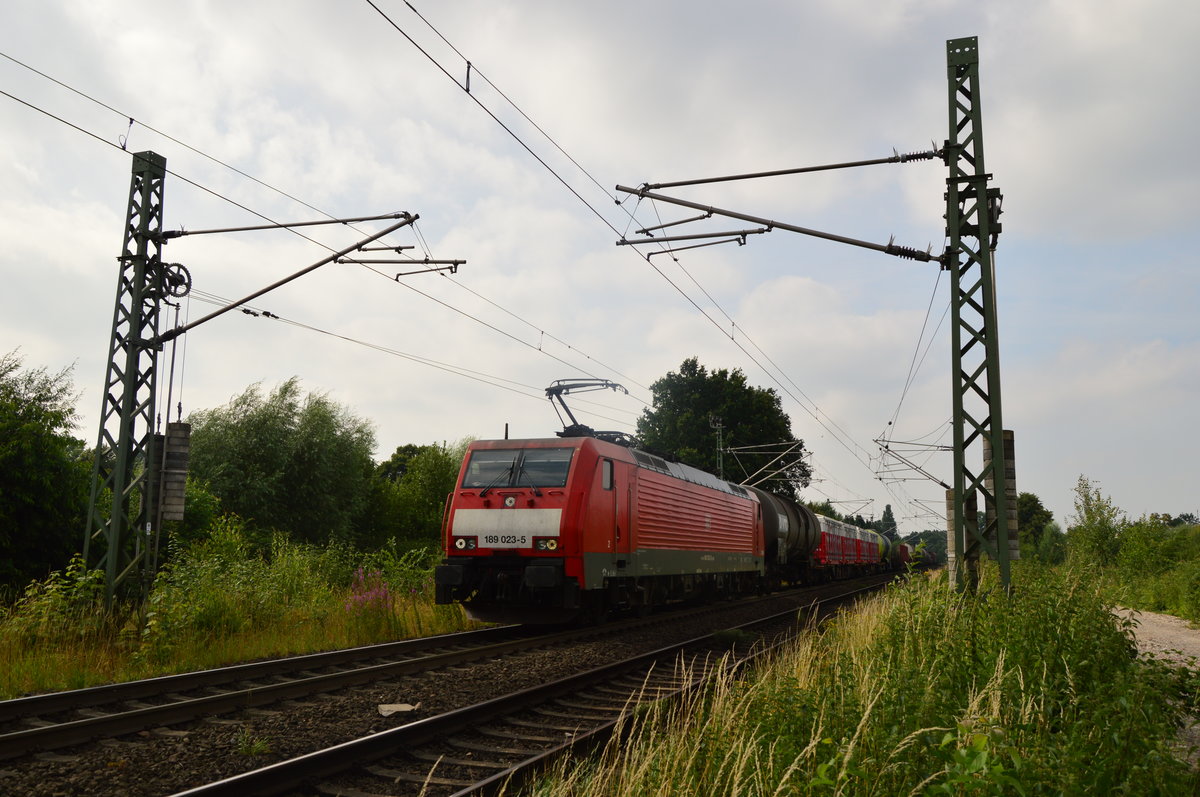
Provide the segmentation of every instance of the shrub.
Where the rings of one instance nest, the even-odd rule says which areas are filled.
[[[369,571],[359,568],[356,572],[350,593],[345,603],[345,609],[350,619],[350,624],[357,641],[365,643],[396,636],[400,627],[399,620],[396,613],[392,594],[380,571],[376,570]]]
[[[1112,565],[1115,561],[1120,547],[1119,535],[1124,521],[1124,514],[1118,507],[1084,476],[1080,476],[1076,488],[1074,521],[1067,533],[1067,549],[1070,562],[1079,567]]]
[[[0,625],[5,636],[14,635],[29,645],[52,643],[85,639],[108,633],[111,629],[108,614],[104,609],[104,573],[98,570],[89,570],[81,555],[77,554],[70,559],[65,571],[53,571],[45,580],[31,582],[14,606],[0,616]]]
[[[610,745],[601,764],[572,770],[564,765],[555,780],[539,787],[538,795],[623,795],[697,793],[756,795],[795,794],[883,795],[902,794],[1193,794],[1197,778],[1170,751],[1181,706],[1171,700],[1190,687],[1165,666],[1143,666],[1136,661],[1130,624],[1117,621],[1086,577],[1022,563],[1014,569],[1014,591],[999,590],[992,567],[978,595],[961,595],[947,590],[944,583],[918,579],[839,617],[820,635],[809,635],[754,676],[723,680],[682,708],[656,706],[643,712],[628,736]]]
[[[278,533],[272,538],[268,555],[257,552],[241,519],[227,514],[214,523],[208,538],[181,552],[160,573],[151,592],[143,638],[146,647],[143,654],[159,662],[167,659],[175,643],[193,636],[214,638],[232,635],[281,620],[287,611],[302,607],[317,608],[326,603],[332,589],[316,567],[307,547],[293,542]]]

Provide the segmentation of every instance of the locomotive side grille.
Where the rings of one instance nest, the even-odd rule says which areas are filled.
[[[664,548],[740,552],[754,551],[754,504],[706,490],[689,489],[688,485],[671,480],[647,476],[638,480],[636,533],[635,540],[639,549]]]

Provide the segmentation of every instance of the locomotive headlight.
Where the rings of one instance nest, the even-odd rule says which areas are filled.
[[[473,537],[456,537],[454,543],[455,548],[459,550],[474,550],[476,547],[476,539]]]
[[[558,543],[556,539],[549,539],[545,541],[545,549],[552,551],[556,550],[558,546]]]
[[[558,540],[554,538],[535,538],[534,549],[540,551],[553,551],[557,549],[558,545]]]

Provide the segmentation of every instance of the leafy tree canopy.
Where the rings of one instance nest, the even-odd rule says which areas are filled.
[[[904,536],[902,541],[915,547],[923,544],[926,551],[935,556],[938,562],[944,564],[947,560],[947,534],[945,530],[926,530]]]
[[[1040,498],[1033,493],[1021,492],[1018,496],[1018,504],[1017,509],[1020,544],[1034,550],[1040,545],[1042,534],[1047,524],[1053,520],[1053,513],[1044,507]]]
[[[803,501],[802,503],[815,513],[824,516],[839,520],[846,519],[836,510],[828,499],[817,502],[811,501]]]
[[[45,577],[49,571],[63,568],[82,542],[91,467],[84,454],[84,444],[70,435],[76,420],[74,405],[76,397],[69,368],[54,374],[41,369],[23,369],[23,358],[15,351],[0,356],[0,553],[0,587],[19,589],[32,579]]]
[[[666,457],[715,474],[723,462],[724,477],[730,481],[754,483],[770,491],[794,498],[799,488],[808,485],[811,475],[808,465],[802,461],[803,443],[794,439],[789,418],[782,410],[781,401],[775,390],[751,387],[741,369],[709,371],[693,357],[684,361],[677,372],[671,372],[651,385],[653,406],[643,412],[637,423],[637,434],[645,447]],[[795,442],[795,448],[782,458],[777,458],[783,446]],[[720,426],[720,445],[728,451],[718,460],[718,422]],[[736,451],[752,446],[763,448]]]
[[[1050,520],[1043,526],[1041,535],[1033,554],[1035,558],[1047,564],[1056,565],[1063,563],[1066,557],[1066,537],[1056,521]]]
[[[257,383],[222,407],[193,413],[190,470],[192,476],[207,483],[208,490],[220,499],[221,507],[263,527],[289,532],[299,540],[320,543],[331,539],[354,540],[359,520],[366,507],[375,468],[372,455],[376,440],[372,425],[322,394],[303,395],[297,378],[291,378],[265,397]]]
[[[397,448],[392,457],[379,465],[362,531],[363,541],[368,547],[377,547],[392,538],[406,548],[437,546],[446,497],[454,488],[468,441],[463,441],[452,446],[408,444]],[[395,478],[385,475],[396,470],[402,474]],[[398,468],[397,463],[402,457],[404,467]]]
[[[1075,513],[1073,522],[1067,532],[1067,545],[1068,557],[1072,562],[1093,566],[1107,566],[1114,563],[1120,547],[1119,533],[1126,521],[1123,512],[1088,479],[1081,475],[1075,488],[1076,496],[1074,502]]]
[[[1200,525],[1200,520],[1194,513],[1186,512],[1173,517],[1170,513],[1152,513],[1148,516],[1150,521],[1160,523],[1169,527],[1189,526]]]
[[[410,443],[398,446],[391,456],[379,464],[376,469],[376,474],[380,477],[395,482],[400,480],[405,474],[411,461],[420,453],[429,447]]]
[[[897,536],[897,526],[890,503],[885,508],[876,530],[885,535],[893,538]]]

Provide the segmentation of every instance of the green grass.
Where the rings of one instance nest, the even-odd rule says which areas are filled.
[[[1096,590],[1076,575],[1024,567],[1017,570],[1016,591],[1010,596],[991,583],[977,596],[961,597],[922,576],[871,601],[794,646],[757,674],[718,683],[687,705],[658,703],[638,714],[624,743],[611,745],[596,762],[564,764],[555,776],[531,790],[540,797],[699,794],[750,795],[1103,794],[1174,795],[1196,793],[1197,780],[1173,747],[1180,711],[1195,706],[1195,675],[1136,659],[1129,628],[1114,618]]]
[[[459,607],[433,605],[429,551],[401,552],[393,547],[367,555],[334,545],[320,548],[295,544],[277,536],[266,551],[256,550],[236,518],[219,521],[207,540],[173,554],[172,563],[159,574],[147,606],[112,612],[103,611],[101,576],[75,559],[66,571],[31,585],[16,605],[0,611],[0,699],[215,667],[237,662],[465,630],[476,626]]]

